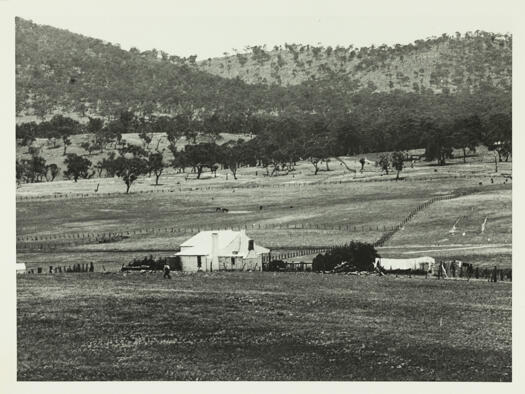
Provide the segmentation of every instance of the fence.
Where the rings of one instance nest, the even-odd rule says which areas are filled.
[[[401,221],[396,225],[362,225],[342,224],[336,225],[317,223],[296,223],[292,224],[270,223],[256,223],[222,227],[210,226],[153,228],[129,229],[116,232],[92,233],[75,233],[55,235],[33,235],[17,237],[17,251],[50,251],[85,244],[117,242],[130,237],[138,235],[171,234],[194,234],[206,230],[229,230],[238,231],[242,229],[247,230],[313,230],[374,232],[383,232],[382,236],[375,242],[374,246],[383,246],[398,231],[418,213],[437,201],[447,200],[478,192],[479,188],[468,191],[458,192],[454,194],[443,196],[437,196],[421,204],[413,210]]]
[[[27,274],[40,274],[47,273],[51,274],[64,273],[95,272],[95,266],[93,263],[87,264],[81,264],[77,263],[72,265],[66,266],[54,266],[50,265],[46,271],[43,267],[38,267],[29,269],[25,269]]]
[[[327,185],[333,185],[354,183],[383,182],[390,182],[397,181],[392,176],[385,178],[357,178],[334,181],[305,182],[258,184],[250,184],[230,186],[212,186],[184,187],[165,189],[139,190],[133,191],[128,195],[139,195],[157,193],[190,192],[199,191],[234,190],[268,188],[268,189],[299,188]],[[33,196],[16,196],[17,202],[38,201],[52,199],[69,199],[95,197],[105,197],[126,195],[124,191],[120,192],[109,192],[105,193],[101,192],[79,193],[57,193],[45,195]],[[493,176],[487,175],[447,175],[435,177],[412,177],[400,179],[400,182],[407,181],[440,181],[446,179],[494,178]]]
[[[472,189],[474,190],[458,192],[450,195],[432,197],[430,200],[424,202],[413,210],[399,223],[392,229],[387,232],[380,237],[374,244],[374,246],[382,246],[389,240],[406,224],[413,219],[416,214],[425,209],[429,206],[435,202],[439,201],[448,200],[475,193],[479,191],[478,189]]]
[[[246,223],[241,225],[221,227],[213,226],[181,227],[148,228],[136,229],[129,229],[117,232],[93,233],[75,233],[56,235],[39,235],[21,236],[17,237],[17,250],[34,249],[46,249],[62,246],[68,246],[97,243],[117,242],[135,235],[174,234],[193,234],[206,230],[210,231],[215,230],[231,230],[235,231],[246,230],[317,230],[340,231],[358,231],[362,232],[369,231],[386,231],[393,230],[395,226],[377,225],[360,225],[342,224],[336,225],[317,223],[301,223],[286,224],[276,223],[250,224]]]

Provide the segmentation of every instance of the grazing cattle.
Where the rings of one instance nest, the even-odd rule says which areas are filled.
[[[216,212],[221,212],[225,213],[229,212],[229,209],[225,208],[217,207],[216,210]]]
[[[263,208],[263,207],[261,204],[259,207],[259,210],[262,210]]]

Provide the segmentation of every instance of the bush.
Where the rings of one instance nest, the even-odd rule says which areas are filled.
[[[127,270],[131,268],[143,269],[152,270],[163,270],[164,266],[168,261],[168,259],[163,257],[155,258],[151,255],[149,257],[147,256],[142,259],[134,259],[128,263],[127,267],[123,267],[122,270]]]
[[[331,271],[338,265],[344,262],[348,263],[345,270],[354,271],[373,271],[375,258],[380,257],[376,250],[372,244],[354,241],[347,245],[335,248],[324,254],[320,254],[315,257],[312,263],[312,270],[317,272],[324,271]]]
[[[269,262],[268,267],[268,271],[282,271],[286,269],[286,263],[282,260],[273,260]]]

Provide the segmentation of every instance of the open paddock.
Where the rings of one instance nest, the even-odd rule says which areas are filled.
[[[173,280],[162,280],[162,273],[96,273],[53,275],[17,275],[18,380],[253,380],[379,380],[452,381],[511,381],[511,283],[495,283],[388,277],[256,272],[248,273],[217,272],[202,274],[174,274]]]
[[[37,199],[18,199],[17,204],[17,235],[20,239],[17,260],[21,262],[50,265],[72,262],[85,263],[92,261],[119,267],[134,257],[150,254],[157,256],[168,254],[199,230],[244,228],[259,243],[273,249],[339,245],[354,240],[374,242],[404,220],[408,214],[426,201],[466,191],[473,194],[435,202],[416,214],[378,250],[385,257],[413,257],[421,254],[441,258],[457,258],[481,266],[494,265],[511,267],[512,209],[511,199],[512,185],[501,173],[511,173],[511,163],[499,163],[500,174],[493,174],[493,153],[480,150],[480,156],[468,158],[466,165],[461,158],[453,159],[448,166],[441,167],[425,162],[416,162],[413,169],[409,166],[400,174],[407,180],[395,182],[393,174],[381,176],[378,168],[368,163],[363,174],[352,175],[334,159],[330,163],[330,171],[321,171],[314,177],[308,162],[298,162],[294,172],[286,176],[267,177],[262,168],[240,168],[237,182],[230,175],[226,181],[227,170],[219,170],[216,178],[204,173],[204,179],[196,180],[192,174],[179,174],[167,169],[159,187],[170,191],[156,193],[150,178],[141,177],[132,188],[132,194],[124,195],[122,180],[115,178],[25,184],[16,192],[19,197],[42,197]],[[98,243],[97,238],[107,237],[109,233],[128,236],[118,242]],[[52,197],[54,192],[71,193],[90,193],[89,198]],[[359,156],[343,158],[346,162],[358,166]],[[40,253],[29,249],[41,245],[48,250]],[[294,260],[311,261],[314,255],[298,257]],[[448,233],[459,217],[456,234]],[[481,235],[481,225],[487,216],[486,231]],[[94,194],[93,190],[99,182],[100,186],[101,195]]]
[[[488,245],[501,243],[509,245],[512,241],[512,187],[507,186],[447,200],[436,202],[419,214],[400,231],[395,234],[387,244],[391,246],[416,244],[445,246],[457,244]],[[487,220],[482,233],[482,225]]]

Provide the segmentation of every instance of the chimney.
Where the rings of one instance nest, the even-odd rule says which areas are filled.
[[[218,252],[218,233],[213,231],[212,235],[212,239],[211,256],[212,259],[211,264],[211,269],[212,271],[214,267],[217,269],[219,268]]]

